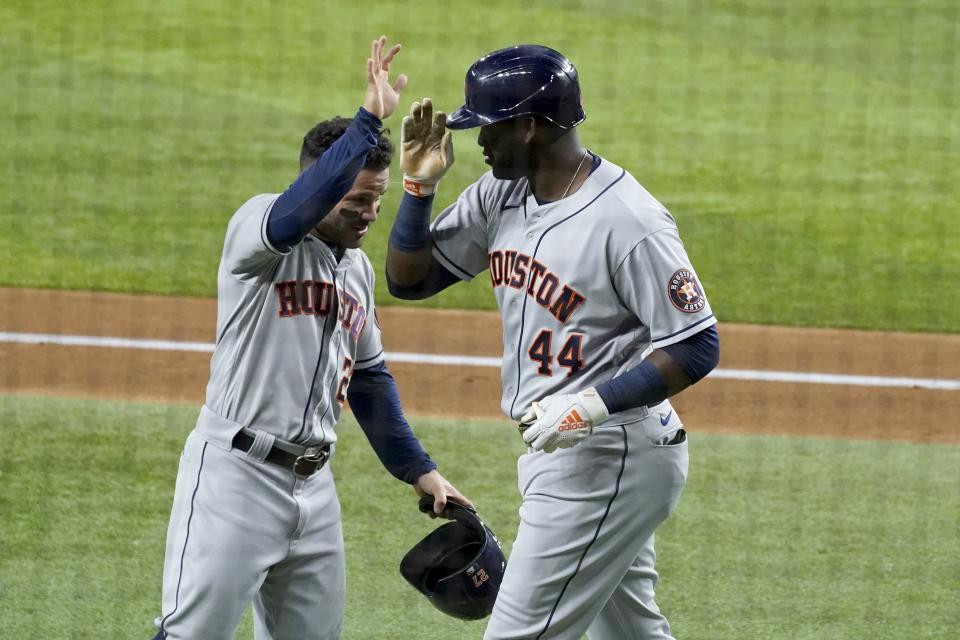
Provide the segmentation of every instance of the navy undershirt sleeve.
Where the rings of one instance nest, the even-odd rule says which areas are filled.
[[[610,414],[641,406],[651,406],[659,403],[668,397],[668,388],[657,367],[648,360],[644,360],[637,366],[618,376],[598,385],[596,389],[607,408]]]
[[[276,249],[284,251],[304,238],[348,192],[365,162],[367,152],[377,146],[381,121],[361,107],[351,124],[342,135],[277,198],[269,214],[266,231],[269,241]]]
[[[681,341],[661,348],[681,366],[691,380],[691,384],[698,382],[717,366],[719,362],[719,333],[715,324]]]
[[[423,249],[430,241],[430,217],[434,195],[419,197],[405,192],[402,199],[390,236],[390,245],[404,252],[414,252]],[[388,290],[396,297],[403,299],[417,300],[429,297],[461,280],[437,261],[433,260],[429,271],[423,279],[411,285],[401,285],[394,283],[387,274]]]
[[[453,284],[462,280],[434,259],[426,276],[416,283],[409,285],[401,285],[394,283],[387,274],[388,289],[393,296],[401,299],[414,300],[419,300],[427,298],[443,290]]]
[[[424,474],[436,468],[435,464],[421,445],[403,414],[395,381],[383,362],[370,368],[355,370],[349,384],[347,394],[350,406],[358,422],[379,459],[386,469],[397,478],[411,484]]]
[[[657,404],[669,396],[667,386],[656,366],[647,360],[643,360],[639,365],[620,375],[597,386],[598,393],[611,414],[633,408]],[[681,341],[661,349],[672,357],[690,378],[692,384],[700,380],[716,367],[719,361],[719,336],[716,324]]]
[[[421,197],[404,192],[390,235],[390,244],[405,252],[413,252],[421,249],[426,246],[430,239],[430,217],[434,198],[433,194]]]

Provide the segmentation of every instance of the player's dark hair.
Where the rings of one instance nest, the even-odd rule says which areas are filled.
[[[343,118],[338,116],[331,119],[319,122],[304,136],[300,156],[302,161],[307,158],[311,162],[318,158],[338,139],[344,134],[353,121],[353,118]],[[388,168],[392,160],[393,146],[388,136],[389,130],[383,130],[378,137],[378,144],[366,154],[364,168],[378,172]]]

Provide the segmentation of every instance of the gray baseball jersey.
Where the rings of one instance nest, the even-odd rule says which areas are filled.
[[[517,420],[531,403],[551,394],[573,393],[603,382],[638,365],[652,349],[675,343],[716,323],[670,213],[623,169],[602,160],[575,194],[554,203],[538,204],[526,180],[502,181],[486,173],[433,221],[434,258],[464,280],[488,270],[503,323],[502,411]],[[520,526],[484,639],[557,638],[577,640],[586,632],[592,640],[665,640],[672,638],[669,624],[655,603],[654,530],[676,507],[687,477],[688,453],[681,421],[668,400],[652,408],[640,407],[609,416],[578,446],[549,453],[530,450],[519,459]]]
[[[347,249],[338,262],[332,248],[310,234],[285,253],[271,246],[265,232],[268,213],[278,195],[265,193],[248,200],[229,222],[219,271],[217,336],[206,400],[181,457],[167,537],[163,584],[163,615],[155,622],[166,640],[228,640],[246,607],[253,600],[256,638],[340,638],[345,597],[345,568],[339,503],[329,465],[304,478],[263,460],[275,437],[304,445],[332,444],[352,371],[377,365],[383,358],[379,329],[374,316],[372,267],[361,250]],[[231,447],[232,439],[241,426],[258,431],[256,441],[247,453]]]
[[[652,349],[675,343],[716,323],[670,213],[625,170],[603,160],[575,194],[558,202],[539,205],[525,179],[513,181],[498,180],[488,171],[433,222],[434,257],[461,279],[471,279],[488,268],[503,323],[502,411],[517,420],[531,403],[551,394],[577,391],[594,386],[638,365]],[[629,419],[621,413],[615,420]]]
[[[328,245],[310,234],[284,254],[272,247],[266,236],[267,213],[279,194],[264,194],[253,197],[240,208],[229,223],[218,276],[218,307],[217,338],[200,426],[205,431],[231,429],[230,422],[261,430],[292,442],[313,445],[336,442],[334,427],[338,420],[352,371],[372,366],[384,360],[380,334],[374,315],[374,272],[366,255],[360,249],[347,249],[339,262]],[[211,419],[209,413],[229,422]],[[230,439],[234,432],[222,434]]]

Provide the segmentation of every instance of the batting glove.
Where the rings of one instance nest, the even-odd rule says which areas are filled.
[[[564,394],[547,397],[538,402],[534,402],[521,418],[522,438],[531,448],[549,453],[559,448],[567,448],[575,446],[592,433],[593,426],[609,417],[609,411],[594,387],[575,394]]]
[[[432,103],[429,98],[424,98],[422,102],[414,102],[409,116],[404,117],[401,127],[401,150],[400,167],[403,174],[403,189],[414,196],[426,196],[434,193],[437,184],[453,163],[454,157],[451,131],[445,129],[445,113],[437,111],[434,116]]]

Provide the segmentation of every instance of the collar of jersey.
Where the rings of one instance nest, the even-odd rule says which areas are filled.
[[[337,270],[348,267],[352,262],[355,250],[348,248],[343,248],[343,254],[338,261],[336,256],[338,245],[318,238],[309,232],[305,237],[305,241],[312,241],[314,246],[326,257],[330,259],[335,263]]]
[[[528,212],[537,209],[546,209],[558,205],[568,206],[580,204],[584,199],[591,199],[609,184],[608,177],[613,178],[615,174],[610,170],[615,168],[612,164],[604,160],[598,155],[594,154],[598,162],[587,178],[576,192],[561,200],[540,203],[535,196],[527,183],[527,196],[525,200],[525,207]]]

